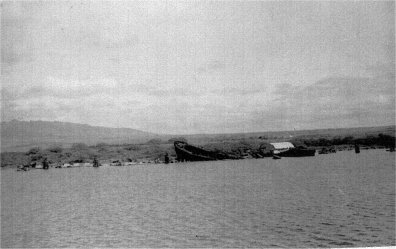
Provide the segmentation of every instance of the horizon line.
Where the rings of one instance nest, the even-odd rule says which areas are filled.
[[[20,122],[41,122],[56,123],[54,122],[62,123],[66,123],[80,125],[85,125],[93,127],[105,128],[114,129],[130,129],[155,135],[170,136],[185,136],[220,135],[228,135],[243,134],[260,133],[264,133],[287,132],[299,132],[303,131],[326,130],[349,129],[367,128],[386,127],[396,127],[396,124],[392,124],[376,126],[359,126],[347,127],[325,128],[302,129],[286,130],[278,130],[256,131],[237,132],[217,133],[192,133],[184,134],[162,133],[158,133],[127,127],[112,127],[108,126],[94,125],[83,123],[77,123],[65,121],[61,121],[55,120],[51,121],[41,120],[28,120],[30,121],[24,120],[13,119],[8,121],[1,121],[1,123]]]

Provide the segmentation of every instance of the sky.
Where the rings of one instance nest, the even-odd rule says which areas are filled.
[[[315,1],[123,1],[1,1],[1,120],[6,121],[14,119],[74,122],[106,127],[124,127],[165,134],[225,133],[395,125],[395,1]]]

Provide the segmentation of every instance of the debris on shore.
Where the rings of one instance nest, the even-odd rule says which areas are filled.
[[[107,144],[103,143],[89,146],[81,143],[75,144],[68,148],[57,146],[44,149],[35,146],[26,152],[1,152],[1,167],[14,167],[21,171],[26,171],[30,169],[86,167],[101,166],[129,166],[145,164],[162,164],[189,161],[224,160],[233,160],[272,157],[276,155],[280,157],[289,156],[313,156],[316,150],[319,154],[329,154],[344,150],[353,150],[355,144],[359,144],[360,150],[383,148],[393,152],[395,147],[395,136],[381,134],[377,136],[369,135],[365,137],[355,138],[350,136],[329,138],[319,137],[295,137],[289,140],[283,137],[271,138],[263,136],[238,138],[232,137],[221,137],[210,139],[193,140],[191,144],[185,139],[179,138],[166,141],[156,140],[141,144]],[[47,163],[42,161],[47,157]]]

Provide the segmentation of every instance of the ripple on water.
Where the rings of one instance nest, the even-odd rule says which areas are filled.
[[[344,246],[354,246],[355,244],[350,242],[342,241],[341,242],[337,241],[333,241],[329,242],[329,245]]]
[[[331,242],[332,240],[332,239],[316,236],[312,236],[312,237],[315,241],[324,242]]]
[[[395,181],[394,158],[380,152],[364,151],[358,157],[353,153],[339,153],[311,158],[287,158],[276,161],[266,159],[216,162],[204,162],[163,166],[151,165],[128,167],[81,168],[58,170],[23,172],[1,170],[1,201],[2,205],[1,220],[1,247],[228,247],[325,247],[374,246],[395,245],[394,209],[395,195]]]

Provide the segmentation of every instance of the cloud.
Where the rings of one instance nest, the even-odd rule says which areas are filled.
[[[201,73],[209,73],[219,71],[225,68],[225,63],[218,60],[212,60],[214,61],[210,61],[199,67],[198,68],[198,72]]]
[[[245,85],[241,84],[240,86],[236,86],[228,87],[221,89],[216,90],[215,92],[220,95],[227,95],[240,96],[238,95],[246,96],[250,96],[259,94],[261,95],[267,91],[268,90],[265,85]]]
[[[266,1],[248,2],[164,2],[160,1],[46,2],[2,2],[1,30],[2,48],[2,118],[49,119],[112,126],[123,126],[159,132],[228,132],[327,126],[389,123],[394,114],[391,105],[394,101],[394,2],[270,2]]]
[[[66,98],[83,98],[92,95],[115,93],[119,91],[117,82],[113,79],[98,79],[80,80],[82,81],[74,80],[67,80],[51,77],[49,77],[41,82],[34,82],[34,81],[29,84],[24,85],[18,88],[15,88],[8,86],[5,89],[12,98],[13,100],[17,100],[22,99],[26,100],[49,96],[56,97],[61,99]]]
[[[26,46],[24,46],[24,42],[27,38],[26,31],[26,27],[31,19],[28,17],[24,16],[25,10],[16,2],[3,2],[1,5],[1,58],[2,72],[4,67],[10,65],[14,65],[21,62],[25,60],[30,61],[32,60],[32,54]]]
[[[360,78],[335,77],[323,79],[309,86],[295,86],[287,84],[279,85],[274,92],[278,97],[274,102],[280,112],[287,113],[288,120],[297,124],[315,127],[360,126],[394,124],[395,113],[394,109],[395,99],[395,81],[394,77],[388,78],[374,77],[376,78]]]

